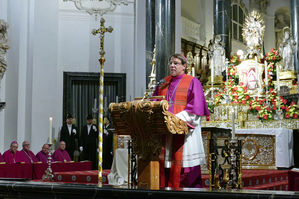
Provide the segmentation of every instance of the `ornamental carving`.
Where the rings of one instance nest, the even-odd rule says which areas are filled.
[[[165,100],[160,101],[138,100],[140,101],[124,102],[118,104],[114,103],[110,104],[109,108],[117,134],[122,135],[131,135],[133,142],[133,146],[134,150],[141,159],[158,159],[162,145],[162,135],[167,133],[178,134],[188,134],[188,128],[186,123],[168,111],[168,102]]]

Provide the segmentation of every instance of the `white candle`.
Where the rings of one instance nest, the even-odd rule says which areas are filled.
[[[195,77],[195,69],[196,68],[192,67],[192,76]]]
[[[98,99],[94,98],[94,109],[97,109],[97,100]]]
[[[107,97],[105,95],[104,100],[104,108],[107,108],[108,107],[107,102]]]
[[[226,71],[226,93],[228,96],[228,60],[226,57],[226,65],[225,63]]]
[[[279,69],[279,65],[277,65],[276,69],[277,83],[277,89],[279,94],[280,88],[280,82],[279,73],[280,73]]]
[[[211,66],[211,85],[213,85],[214,81],[214,66],[213,66],[215,62],[215,58],[213,58],[213,62],[214,60],[213,64],[209,65]]]
[[[235,112],[233,107],[232,112],[232,139],[235,139]]]
[[[265,79],[266,91],[267,93],[268,81],[268,76],[267,65],[267,61],[265,61]]]
[[[118,103],[118,96],[116,96],[116,103]]]
[[[53,118],[51,117],[49,117],[49,144],[52,144],[52,132],[53,122]]]

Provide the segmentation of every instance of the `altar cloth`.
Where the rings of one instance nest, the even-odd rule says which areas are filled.
[[[238,129],[236,130],[236,134],[246,134],[267,135],[275,135],[275,154],[276,164],[275,164],[277,168],[288,168],[294,165],[293,144],[293,132],[291,129],[281,128],[264,128],[262,129]]]

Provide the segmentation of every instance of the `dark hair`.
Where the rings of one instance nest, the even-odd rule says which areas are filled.
[[[169,61],[172,59],[170,58],[175,58],[180,59],[183,65],[187,63],[186,57],[182,54],[174,54],[170,56],[168,60]]]

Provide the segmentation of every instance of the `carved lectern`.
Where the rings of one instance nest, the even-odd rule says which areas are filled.
[[[188,127],[186,123],[168,111],[168,102],[165,100],[160,101],[138,100],[139,101],[123,102],[118,104],[114,103],[110,104],[109,108],[115,128],[117,134],[122,135],[131,135],[133,142],[133,148],[138,156],[138,187],[154,189],[159,189],[159,155],[161,151],[162,143],[162,136],[169,133],[176,134],[188,134]]]

